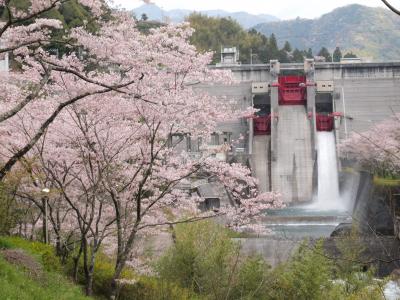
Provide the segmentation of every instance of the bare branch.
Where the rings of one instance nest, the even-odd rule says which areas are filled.
[[[400,16],[400,10],[397,9],[386,0],[382,0],[383,3],[393,12]]]

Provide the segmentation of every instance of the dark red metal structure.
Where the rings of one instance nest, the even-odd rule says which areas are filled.
[[[269,116],[259,116],[253,119],[254,125],[254,135],[270,135],[271,133],[271,115],[267,115]]]
[[[330,115],[317,114],[316,117],[316,125],[317,131],[332,131],[334,128],[334,116],[330,114]]]
[[[279,105],[302,105],[306,104],[307,97],[306,80],[306,76],[295,76],[280,76],[278,80],[279,84]]]

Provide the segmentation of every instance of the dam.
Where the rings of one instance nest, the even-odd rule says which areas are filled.
[[[259,111],[252,117],[219,125],[219,131],[213,140],[216,145],[224,143],[232,144],[231,150],[223,156],[227,161],[240,162],[248,165],[259,182],[259,188],[262,192],[279,191],[287,205],[299,205],[311,202],[318,195],[332,200],[338,196],[326,187],[330,185],[338,186],[337,174],[341,167],[337,145],[355,132],[363,132],[379,122],[389,118],[400,111],[400,62],[363,63],[359,61],[348,61],[340,63],[319,63],[307,58],[303,64],[282,64],[274,59],[267,65],[242,65],[234,62],[228,54],[226,60],[222,54],[221,63],[209,68],[220,70],[230,70],[236,81],[230,85],[202,85],[198,87],[212,95],[223,97],[239,109],[253,107]],[[330,155],[328,159],[331,165],[324,172],[320,162],[326,162],[326,152]],[[322,147],[325,153],[318,153]]]
[[[225,143],[231,144],[230,151],[223,156],[228,162],[238,162],[248,165],[258,182],[260,191],[279,191],[287,208],[267,212],[263,222],[267,230],[265,236],[241,239],[244,253],[259,253],[273,266],[285,261],[304,239],[326,237],[353,222],[359,222],[363,217],[370,221],[372,216],[382,216],[371,225],[378,230],[383,220],[388,220],[386,228],[393,228],[391,212],[381,207],[371,208],[381,202],[372,197],[371,180],[369,175],[347,172],[338,145],[353,134],[361,133],[400,112],[400,62],[375,62],[367,63],[349,60],[338,63],[324,63],[306,59],[303,63],[287,64],[274,60],[268,64],[242,65],[232,60],[234,49],[224,49],[220,63],[209,68],[220,70],[231,70],[236,82],[229,85],[202,85],[198,88],[231,103],[237,110],[252,107],[259,111],[252,117],[220,124],[213,140],[214,145]],[[369,222],[366,231],[372,230]]]

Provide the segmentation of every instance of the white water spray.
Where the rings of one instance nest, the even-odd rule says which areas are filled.
[[[318,202],[322,207],[320,208],[336,208],[340,200],[338,178],[337,158],[336,153],[336,148],[335,137],[333,132],[317,132],[318,150]]]
[[[317,132],[318,166],[318,195],[316,201],[309,207],[320,210],[337,210],[341,211],[346,210],[347,206],[341,198],[339,192],[338,173],[336,149],[335,136],[333,132]]]

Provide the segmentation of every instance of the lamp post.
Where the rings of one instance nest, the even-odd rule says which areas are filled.
[[[43,188],[42,191],[43,195],[42,200],[42,204],[44,208],[43,227],[43,229],[44,243],[47,244],[49,243],[49,239],[48,220],[48,193],[51,191],[47,188]]]

